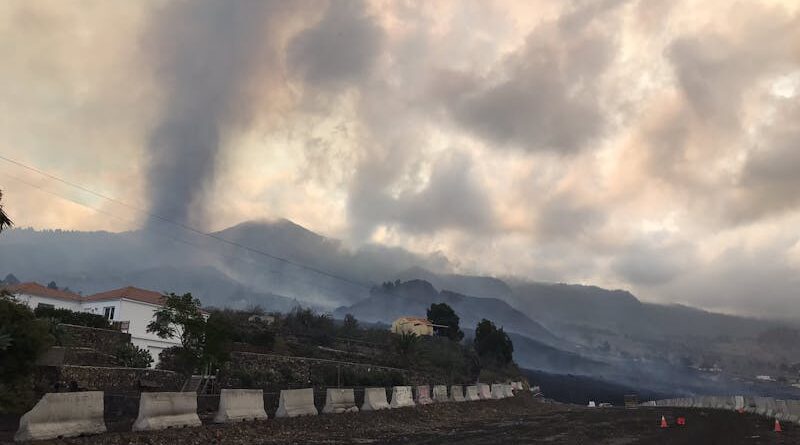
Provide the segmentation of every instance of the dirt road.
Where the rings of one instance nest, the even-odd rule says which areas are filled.
[[[266,421],[231,425],[217,425],[143,433],[109,433],[104,435],[42,442],[52,444],[150,445],[211,444],[383,444],[604,444],[612,445],[635,444],[800,444],[800,425],[783,425],[784,433],[774,433],[772,420],[753,415],[712,410],[645,408],[627,410],[622,408],[587,408],[568,405],[543,403],[525,394],[506,400],[440,404],[395,410],[287,419],[271,419]],[[685,416],[687,423],[684,427],[674,426],[676,416]],[[665,430],[659,427],[662,413],[671,426]]]

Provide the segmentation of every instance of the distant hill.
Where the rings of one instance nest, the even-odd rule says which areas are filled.
[[[204,236],[177,230],[173,227],[121,233],[18,229],[4,231],[0,241],[0,276],[11,273],[25,281],[56,282],[60,285],[88,293],[131,285],[162,291],[191,292],[206,304],[219,305],[229,300],[238,304],[258,304],[269,310],[284,310],[289,302],[327,310],[367,298],[372,284],[388,279],[402,271],[418,265],[436,269],[446,267],[446,260],[440,257],[422,257],[401,249],[369,244],[354,250],[345,248],[339,241],[321,236],[287,220],[250,221],[212,234],[217,237],[344,278],[339,279],[233,246]]]
[[[286,311],[298,304],[324,311],[335,311],[336,317],[352,311],[361,320],[389,323],[399,315],[422,314],[431,303],[445,301],[457,310],[467,330],[483,318],[490,318],[519,338],[515,342],[518,359],[530,367],[555,371],[596,374],[612,366],[617,377],[647,361],[652,369],[717,368],[745,380],[762,373],[789,381],[796,376],[800,345],[794,341],[798,327],[772,321],[718,314],[684,306],[643,303],[629,292],[589,286],[532,282],[517,278],[499,278],[456,274],[446,258],[440,255],[422,256],[401,249],[369,244],[353,249],[336,240],[322,236],[287,220],[244,222],[212,235],[287,260],[283,261],[238,248],[215,239],[167,227],[151,227],[146,231],[116,233],[18,229],[5,230],[0,238],[0,278],[12,273],[21,281],[55,282],[60,286],[87,294],[130,285],[161,291],[191,292],[207,305],[241,307],[259,305],[269,311]],[[397,280],[426,282],[403,288],[399,294],[369,291],[380,282]],[[299,267],[291,263],[307,265],[312,269]],[[782,335],[763,335],[776,331]]]
[[[426,281],[432,284],[435,288],[447,290],[467,295],[505,299],[511,296],[513,291],[509,285],[502,280],[496,278],[483,276],[475,276],[456,274],[438,274],[427,270],[421,267],[413,267],[398,274],[394,277],[403,281],[418,279]]]
[[[342,318],[349,313],[360,319],[372,322],[382,321],[389,323],[402,316],[424,316],[432,303],[446,303],[452,307],[461,320],[460,323],[462,327],[473,329],[481,319],[486,318],[503,327],[506,331],[521,334],[544,343],[559,343],[558,339],[538,323],[530,319],[501,300],[493,298],[479,298],[448,291],[439,291],[425,280],[412,280],[388,287],[375,287],[371,292],[370,297],[347,307],[338,308],[333,315],[338,318]]]

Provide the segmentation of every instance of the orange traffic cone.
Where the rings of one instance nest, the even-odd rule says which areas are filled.
[[[782,429],[778,419],[775,419],[774,428],[774,432],[782,432]]]
[[[664,428],[668,428],[668,425],[666,420],[664,416],[662,415],[660,427],[663,429]]]

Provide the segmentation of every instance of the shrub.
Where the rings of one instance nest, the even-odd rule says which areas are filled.
[[[159,355],[159,362],[156,367],[159,369],[170,370],[187,376],[193,374],[201,362],[200,356],[195,353],[195,351],[178,346],[163,350]]]
[[[5,347],[0,349],[0,412],[18,412],[27,410],[32,403],[33,391],[30,376],[38,356],[49,348],[53,344],[53,339],[49,332],[47,321],[37,319],[32,311],[25,305],[17,302],[5,294],[0,294],[0,325],[6,338]]]
[[[120,365],[129,368],[149,368],[153,361],[152,356],[148,350],[139,347],[130,343],[125,343],[116,349],[115,354],[114,354]]]
[[[43,318],[50,319],[57,323],[62,323],[104,329],[113,329],[111,322],[101,315],[84,312],[77,312],[67,309],[46,307],[40,306],[35,309],[34,313],[37,318]]]

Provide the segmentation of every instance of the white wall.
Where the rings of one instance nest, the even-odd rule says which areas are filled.
[[[175,344],[166,341],[146,340],[131,337],[131,343],[138,347],[146,350],[150,353],[153,360],[151,367],[155,367],[159,361],[159,355],[162,351],[171,347],[176,346]]]
[[[115,308],[113,321],[124,321],[125,319],[121,318],[121,305],[119,300],[111,300],[107,301],[95,301],[83,302],[82,309],[84,312],[88,312],[102,316],[104,316],[104,307],[113,307]]]
[[[170,339],[163,339],[152,333],[146,331],[147,326],[152,319],[155,311],[159,309],[159,306],[147,303],[124,299],[119,301],[121,305],[118,321],[130,321],[129,332],[132,338],[131,342],[140,347],[149,350],[154,360],[153,367],[158,361],[158,354],[163,350],[175,346],[180,346],[180,341],[178,337]]]
[[[152,333],[146,331],[147,326],[153,318],[153,314],[160,306],[132,300],[124,299],[85,302],[69,301],[25,294],[15,294],[17,301],[27,304],[31,309],[35,309],[39,303],[49,304],[56,308],[63,308],[75,311],[89,312],[103,316],[105,307],[115,307],[113,321],[129,321],[129,331],[131,335],[131,342],[135,345],[149,351],[154,360],[153,366],[157,365],[159,353],[165,349],[175,346],[180,346],[180,341],[178,337],[170,339],[163,339]]]
[[[35,309],[41,303],[52,305],[53,307],[58,308],[69,309],[75,311],[81,311],[80,302],[76,301],[70,301],[25,294],[14,294],[17,301],[27,304],[31,309]]]

